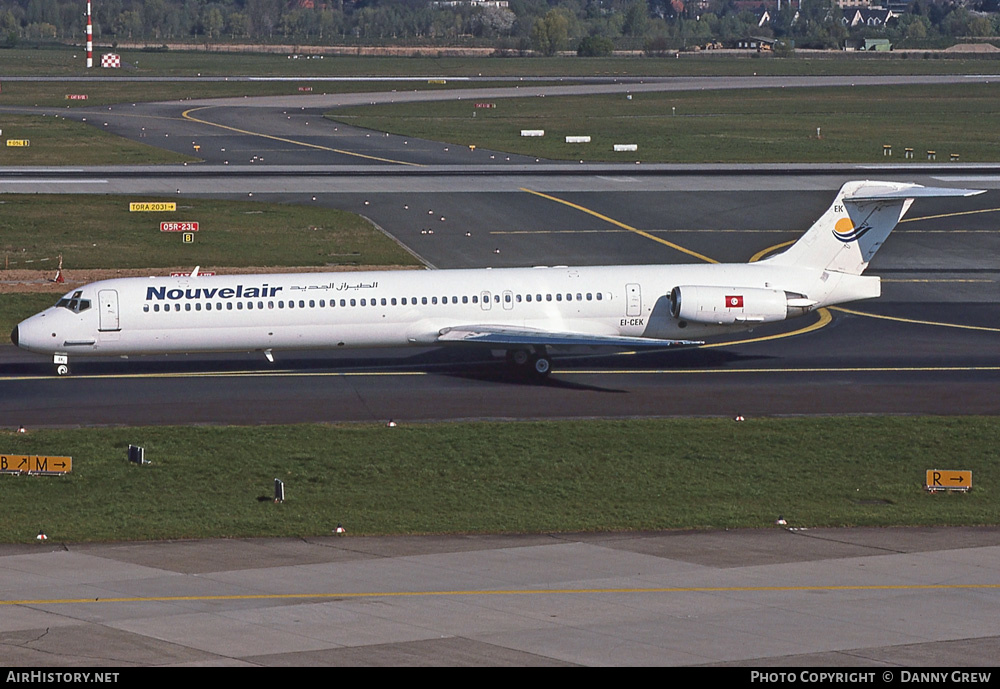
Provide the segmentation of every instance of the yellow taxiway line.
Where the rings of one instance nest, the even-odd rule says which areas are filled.
[[[880,585],[826,585],[679,587],[594,588],[462,590],[418,591],[328,592],[275,594],[255,594],[127,597],[40,599],[27,599],[0,601],[0,606],[135,603],[246,601],[251,600],[335,600],[369,598],[399,598],[505,596],[570,595],[699,594],[729,593],[824,592],[923,591],[1000,590],[1000,584],[884,584]]]
[[[808,374],[837,373],[943,373],[968,372],[991,373],[1000,372],[1000,366],[881,366],[762,368],[723,368],[701,369],[684,368],[672,369],[553,369],[554,373],[569,375],[691,375],[749,374],[785,374],[804,373]],[[414,377],[432,376],[433,371],[379,371],[357,372],[326,372],[286,370],[264,371],[246,371],[130,374],[77,375],[65,378],[54,378],[49,375],[0,377],[0,381],[70,380],[103,380],[207,378],[224,377],[253,377],[276,376],[290,378]],[[740,342],[726,342],[705,346],[734,346]],[[795,333],[772,336],[772,340],[788,336]],[[626,352],[619,355],[635,355],[637,352]]]
[[[182,113],[183,118],[194,122],[227,130],[242,134],[264,138],[304,147],[333,152],[340,154],[381,162],[418,167],[424,167],[421,164],[373,156],[329,147],[247,130],[212,122],[194,117],[191,113],[209,108],[214,106],[205,106],[187,110]]]
[[[838,306],[829,308],[852,315],[860,316],[877,319],[920,325],[927,325],[931,326],[1000,333],[1000,328],[967,325],[912,319],[868,313]]]
[[[664,245],[708,263],[719,263],[719,261],[655,236],[585,207],[547,194],[522,187],[521,191],[570,207],[643,237]]]

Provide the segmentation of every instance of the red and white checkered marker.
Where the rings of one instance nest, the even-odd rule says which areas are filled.
[[[101,68],[120,68],[121,64],[121,60],[120,55],[109,53],[102,55],[101,61]]]

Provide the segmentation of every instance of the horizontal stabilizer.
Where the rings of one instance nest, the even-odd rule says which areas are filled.
[[[486,325],[473,325],[446,328],[441,331],[437,339],[438,343],[476,343],[509,346],[598,346],[660,348],[679,346],[694,346],[705,344],[701,341],[677,340],[567,332],[546,331],[537,329]]]
[[[884,201],[895,201],[908,199],[946,197],[967,197],[982,194],[985,190],[912,186],[902,189],[890,189],[878,190],[873,186],[867,186],[859,189],[849,196],[845,196],[843,200],[856,203],[862,203]]]

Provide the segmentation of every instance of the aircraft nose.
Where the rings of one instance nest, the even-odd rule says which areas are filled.
[[[18,326],[15,326],[10,335],[12,343],[16,346],[18,346]]]

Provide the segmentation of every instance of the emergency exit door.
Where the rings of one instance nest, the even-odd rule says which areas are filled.
[[[630,283],[626,285],[626,316],[641,316],[641,298],[640,285],[635,283]]]

